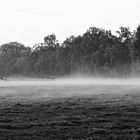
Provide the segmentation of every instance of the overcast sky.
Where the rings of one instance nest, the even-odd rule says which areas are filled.
[[[44,36],[55,33],[59,42],[61,42],[71,35],[76,35],[83,34],[89,27],[93,26],[111,30],[116,31],[120,26],[124,26],[129,27],[133,30],[137,27],[140,22],[140,0],[0,0],[0,44],[7,43],[11,41],[17,41],[24,44],[32,47],[36,43],[44,42],[43,41]]]

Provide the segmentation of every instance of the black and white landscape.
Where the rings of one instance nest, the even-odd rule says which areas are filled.
[[[31,140],[33,139],[40,140],[140,140],[140,24],[140,15],[139,0],[78,0],[11,0],[0,1],[0,93],[0,140]]]

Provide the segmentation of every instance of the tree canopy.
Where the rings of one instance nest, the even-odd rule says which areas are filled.
[[[140,56],[140,26],[138,26],[135,32],[130,31],[129,27],[120,27],[114,36],[111,31],[102,29],[101,28],[91,27],[82,35],[76,36],[71,36],[65,39],[61,45],[57,39],[55,33],[44,37],[44,42],[36,44],[32,47],[27,47],[21,43],[15,42],[6,43],[1,45],[0,50],[0,73],[7,75],[11,75],[15,74],[24,75],[48,76],[52,75],[56,76],[69,75],[73,73],[77,73],[78,72],[86,74],[99,75],[106,75],[110,76],[114,74],[121,76],[127,76],[132,73],[134,73],[139,66]]]

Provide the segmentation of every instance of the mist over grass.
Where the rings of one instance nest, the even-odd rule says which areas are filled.
[[[140,79],[139,77],[135,78],[137,77],[118,78],[120,77],[111,78],[107,77],[102,77],[81,75],[74,75],[70,76],[56,77],[53,79],[45,78],[27,77],[20,76],[18,77],[9,77],[8,76],[7,81],[0,81],[0,87],[4,87],[15,86],[13,87],[19,86],[17,87],[24,86],[63,86],[61,87],[66,86],[140,86]]]
[[[99,140],[120,139],[126,140],[127,139],[131,139],[140,138],[139,132],[140,118],[139,120],[140,110],[140,93],[139,95],[140,87],[140,79],[132,77],[127,78],[121,77],[123,78],[112,78],[82,75],[80,74],[74,74],[71,76],[56,77],[56,79],[51,79],[31,77],[26,77],[18,76],[10,77],[5,81],[0,81],[0,128],[1,130],[0,139],[43,139],[65,139],[95,139]]]

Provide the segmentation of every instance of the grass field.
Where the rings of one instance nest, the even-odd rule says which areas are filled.
[[[78,84],[74,86],[74,85],[62,85],[45,84],[35,85],[28,82],[24,81],[24,85],[17,82],[17,85],[11,81],[5,82],[0,82],[0,140],[13,140],[46,139],[50,140],[59,139],[66,139],[73,140],[71,139],[96,140],[113,140],[111,139],[120,140],[129,140],[140,139],[140,87],[132,85],[107,85],[82,85]]]

